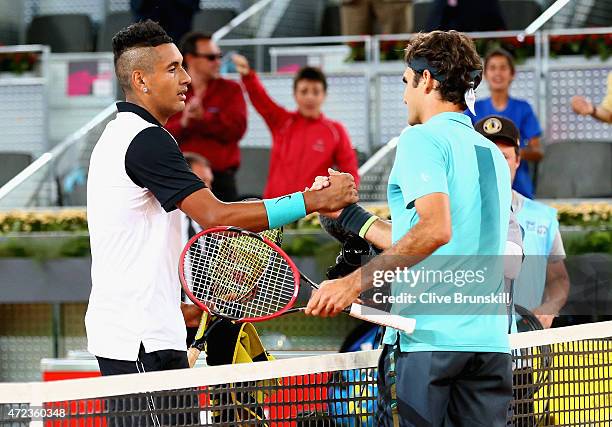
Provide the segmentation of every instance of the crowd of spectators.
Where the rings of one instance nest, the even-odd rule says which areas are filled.
[[[240,141],[246,132],[247,122],[247,110],[243,90],[271,132],[270,164],[263,197],[271,197],[305,189],[317,175],[326,175],[329,167],[352,174],[359,183],[357,155],[344,125],[324,115],[322,111],[328,89],[325,74],[316,67],[302,67],[294,77],[293,94],[297,107],[296,111],[290,111],[270,97],[257,75],[243,55],[234,54],[231,59],[236,70],[241,76],[241,84],[219,76],[222,52],[207,34],[194,32],[186,35],[181,44],[185,64],[192,78],[185,110],[170,119],[166,128],[174,135],[183,152],[197,153],[208,161],[215,178],[213,193],[223,201],[237,201],[241,193],[236,184],[236,173],[240,165]],[[535,165],[543,159],[544,153],[540,141],[542,130],[533,108],[527,101],[511,96],[510,89],[517,72],[512,54],[497,47],[484,57],[484,74],[490,93],[489,97],[475,101],[475,114],[465,110],[474,123],[490,115],[498,115],[509,119],[520,129],[520,162],[513,188],[526,198],[534,198],[535,188],[529,164]],[[579,95],[572,97],[571,106],[577,114],[590,116],[604,122],[612,122],[612,72],[608,78],[608,94],[599,106]]]
[[[295,76],[293,90],[297,111],[289,111],[271,98],[244,56],[234,54],[233,61],[241,77],[242,84],[253,106],[262,117],[272,133],[272,142],[268,177],[263,196],[269,198],[302,190],[310,185],[316,176],[328,174],[328,167],[352,174],[358,184],[357,156],[345,127],[340,123],[325,116],[321,111],[327,94],[327,79],[319,68],[304,67]],[[240,194],[237,188],[235,175],[240,165],[240,153],[239,142],[247,128],[247,110],[240,83],[219,77],[222,53],[210,36],[202,33],[193,32],[186,35],[180,45],[186,67],[192,79],[184,111],[172,117],[165,126],[174,136],[183,152],[197,153],[208,161],[214,177],[213,192],[221,201],[237,201]]]
[[[193,80],[187,95],[186,109],[168,121],[167,129],[175,136],[183,152],[193,152],[207,159],[215,178],[213,190],[218,198],[225,201],[236,201],[241,193],[235,181],[241,160],[239,144],[247,129],[247,111],[244,93],[271,131],[271,146],[268,176],[263,193],[264,198],[304,189],[318,175],[325,175],[329,167],[351,173],[358,183],[357,156],[345,126],[321,113],[327,92],[327,82],[322,70],[306,66],[295,74],[293,94],[297,107],[296,111],[290,111],[271,98],[244,56],[232,55],[232,64],[241,75],[241,84],[219,76],[222,54],[210,35],[192,31],[183,37],[180,46],[186,67]],[[527,101],[511,96],[510,89],[517,72],[512,54],[502,49],[493,49],[484,58],[484,74],[491,96],[476,101],[474,114],[466,111],[474,123],[490,115],[498,115],[509,119],[520,129],[520,162],[513,188],[524,197],[533,198],[535,193],[533,178],[536,164],[545,156],[540,141],[542,130],[533,108]],[[342,32],[347,35],[382,33],[409,33],[413,31],[413,0],[341,0]],[[435,0],[430,9],[427,30],[492,31],[506,29],[499,1],[465,0]],[[173,0],[174,11],[168,12],[155,0],[131,0],[132,11],[136,20],[151,17],[158,20],[175,39],[181,35],[174,28],[190,28],[193,15],[199,8],[197,0]],[[589,115],[602,122],[612,122],[612,72],[608,82],[608,95],[599,106],[581,96],[572,97],[571,107],[579,115]]]

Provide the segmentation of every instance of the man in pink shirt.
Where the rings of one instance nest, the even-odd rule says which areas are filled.
[[[272,134],[272,145],[268,178],[263,197],[267,198],[302,190],[310,186],[316,176],[327,176],[330,166],[354,176],[357,186],[359,181],[357,157],[347,132],[343,125],[322,115],[321,108],[326,97],[327,85],[325,75],[317,68],[305,67],[298,71],[294,80],[294,97],[298,107],[297,111],[289,111],[270,98],[255,72],[249,66],[248,60],[240,55],[234,55],[233,60],[254,107],[265,121]]]

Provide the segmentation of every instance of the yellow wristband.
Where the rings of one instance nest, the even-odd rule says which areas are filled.
[[[368,219],[361,228],[358,234],[361,238],[365,238],[365,236],[367,232],[374,222],[380,218],[374,215],[369,218]]]

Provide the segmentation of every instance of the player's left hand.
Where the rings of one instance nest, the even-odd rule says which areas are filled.
[[[325,317],[330,316],[334,316],[341,312],[344,308],[357,301],[360,293],[359,279],[358,275],[352,274],[343,278],[334,280],[329,280],[322,282],[319,289],[314,291],[306,308],[305,314],[309,315]],[[356,277],[357,283],[354,282]]]

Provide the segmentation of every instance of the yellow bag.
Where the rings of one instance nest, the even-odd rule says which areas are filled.
[[[222,319],[211,331],[206,343],[207,364],[211,366],[216,365],[261,362],[275,359],[266,352],[255,328],[251,323],[244,323],[238,324]],[[261,422],[266,419],[262,404],[269,397],[270,385],[280,385],[280,380],[274,379],[253,382],[228,384],[210,387],[211,401],[217,410],[213,411],[214,422],[237,422],[252,421],[259,426],[268,425]],[[250,387],[250,391],[240,391],[240,387]],[[226,406],[234,408],[222,409]]]

